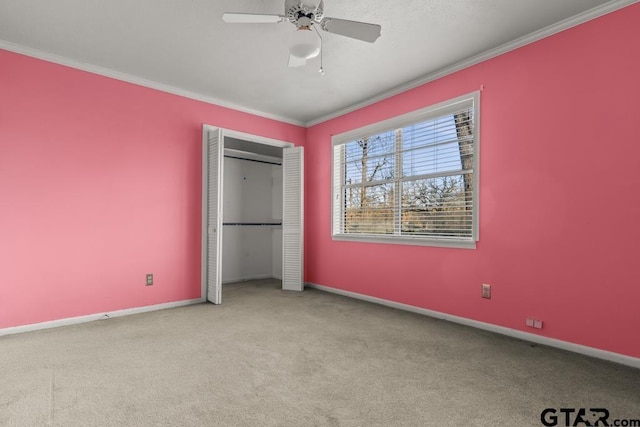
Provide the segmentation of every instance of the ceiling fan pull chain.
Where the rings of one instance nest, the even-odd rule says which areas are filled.
[[[319,73],[323,75],[325,74],[325,72],[323,66],[323,41],[322,37],[317,29],[315,26],[313,27],[320,40],[320,66]]]

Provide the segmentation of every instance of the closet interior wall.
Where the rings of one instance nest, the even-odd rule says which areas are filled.
[[[270,278],[282,279],[282,207],[283,175],[281,159],[235,150],[225,150],[224,164],[223,195],[222,275],[222,282],[227,283],[253,279]]]

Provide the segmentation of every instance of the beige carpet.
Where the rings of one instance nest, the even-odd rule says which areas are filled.
[[[640,370],[622,366],[430,318],[311,289],[300,293],[280,291],[276,281],[256,281],[224,286],[222,306],[203,304],[35,332],[0,337],[0,426],[486,426],[541,426],[540,412],[547,408],[607,408],[611,419],[640,419]]]

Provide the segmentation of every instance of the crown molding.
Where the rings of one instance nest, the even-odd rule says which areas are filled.
[[[344,115],[420,86],[490,59],[540,40],[628,6],[639,2],[640,0],[614,0],[612,1],[556,23],[534,32],[451,65],[396,87],[360,102],[323,116],[305,123],[307,128]]]
[[[144,87],[157,90],[171,94],[238,111],[269,119],[303,127],[306,126],[304,122],[294,120],[290,118],[276,115],[265,112],[244,107],[218,98],[207,96],[148,79],[117,71],[103,67],[74,60],[63,56],[45,52],[6,41],[0,39],[0,49],[20,54],[95,74],[111,78]]]
[[[360,102],[319,117],[307,122],[300,121],[231,103],[222,99],[204,95],[158,82],[102,67],[70,59],[63,56],[45,52],[6,41],[0,39],[0,48],[9,51],[111,78],[214,105],[297,126],[310,127],[344,115],[420,86],[490,59],[540,40],[589,21],[639,2],[640,0],[614,0],[534,32],[441,69],[396,87]]]

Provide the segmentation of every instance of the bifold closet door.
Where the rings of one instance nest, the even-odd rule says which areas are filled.
[[[221,304],[222,300],[221,256],[222,228],[222,207],[223,139],[222,129],[204,127],[203,131],[204,151],[203,173],[205,177],[202,184],[206,186],[204,191],[206,203],[203,214],[206,219],[206,230],[203,248],[205,252],[203,262],[206,270],[205,275],[207,295],[207,300],[215,304]]]
[[[304,154],[302,146],[283,149],[283,217],[282,228],[283,250],[283,262],[282,289],[288,290],[302,291],[304,287],[303,278],[303,267],[304,263],[303,250],[303,244],[304,240],[303,231],[304,220],[303,216],[304,210],[303,196],[304,162]]]

